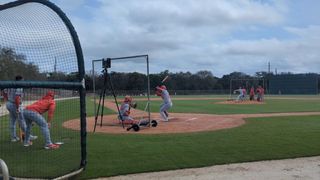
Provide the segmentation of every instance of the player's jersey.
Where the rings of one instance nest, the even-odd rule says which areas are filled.
[[[128,112],[130,112],[130,105],[127,103],[122,103],[121,107],[120,108],[120,112],[121,116],[128,116],[129,115]]]
[[[171,99],[169,94],[167,90],[162,90],[161,95],[162,99],[163,99],[165,104],[167,104],[171,103]]]
[[[250,95],[253,96],[255,95],[254,88],[251,88],[250,91]]]
[[[50,121],[53,117],[55,109],[55,102],[52,97],[45,95],[42,99],[37,101],[32,104],[27,106],[26,109],[29,110],[36,112],[39,112],[37,113],[42,114],[48,111],[48,119],[50,119]]]
[[[238,95],[242,95],[240,96],[244,95],[244,93],[242,89],[240,87],[238,90],[240,94]]]
[[[246,95],[247,94],[246,89],[242,89],[243,95]]]
[[[16,99],[16,96],[20,96],[22,100],[23,94],[23,89],[21,88],[16,88],[18,89],[9,88],[11,89],[7,89],[6,92],[8,97],[8,101],[14,103]],[[20,103],[21,105],[21,102]]]

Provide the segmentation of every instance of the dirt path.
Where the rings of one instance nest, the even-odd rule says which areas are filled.
[[[317,157],[312,157],[282,160],[264,161],[246,163],[242,163],[223,165],[219,165],[210,167],[186,169],[169,171],[147,173],[135,174],[123,176],[119,176],[107,178],[99,178],[99,180],[170,180],[174,179],[185,180],[252,180],[319,180],[320,174],[320,156],[315,156]]]

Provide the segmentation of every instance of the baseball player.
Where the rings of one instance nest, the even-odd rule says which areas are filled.
[[[18,88],[16,89],[12,88],[10,89],[6,89],[5,91],[7,98],[7,100],[6,107],[9,112],[9,117],[10,121],[9,125],[11,142],[16,142],[20,140],[16,133],[16,122],[18,119],[18,123],[24,134],[26,130],[26,124],[22,116],[22,112],[23,106],[22,102],[23,94],[23,90],[22,88]],[[19,75],[18,74],[15,78],[16,81],[20,81],[23,80],[23,77]],[[31,136],[32,141],[33,140],[37,138],[37,136]]]
[[[39,126],[42,133],[45,139],[45,149],[55,149],[59,148],[59,145],[55,144],[53,144],[51,140],[49,128],[50,128],[54,113],[55,109],[54,93],[53,91],[49,91],[48,93],[39,100],[32,104],[26,107],[23,111],[23,116],[26,122],[26,136],[24,142],[24,146],[27,147],[31,145],[32,145],[32,143],[30,137],[30,133],[32,126],[32,122],[34,122]],[[46,121],[44,117],[41,115],[48,111],[48,121]]]
[[[250,101],[253,101],[254,99],[255,94],[254,87],[251,87],[249,95],[250,95]]]
[[[156,89],[156,94],[157,96],[161,96],[161,97],[163,100],[163,102],[160,107],[160,114],[163,119],[163,121],[167,122],[169,121],[168,119],[169,115],[167,111],[173,106],[173,104],[171,100],[170,96],[167,90],[166,86],[162,85],[163,86],[157,86]]]
[[[242,100],[246,100],[247,96],[247,92],[245,88],[242,89],[243,93]]]
[[[134,124],[138,122],[139,121],[135,121],[130,115],[130,112],[132,100],[132,97],[128,95],[126,95],[122,104],[121,103],[120,111],[120,115],[119,120],[122,120],[124,124]]]
[[[257,90],[257,94],[258,98],[257,96],[257,101],[262,102],[260,101],[264,101],[264,88],[262,86],[258,86]]]
[[[239,87],[239,89],[234,90],[234,93],[239,92],[239,94],[237,98],[236,97],[236,101],[243,100],[244,96],[244,94],[242,88],[243,87]]]

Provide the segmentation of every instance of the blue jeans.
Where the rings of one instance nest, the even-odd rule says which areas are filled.
[[[22,131],[25,132],[26,132],[26,123],[24,119],[21,110],[18,114],[17,112],[17,108],[15,104],[9,101],[6,103],[6,107],[9,112],[9,120],[10,118],[9,127],[10,135],[11,139],[13,139],[17,138],[16,133],[16,122],[18,119],[18,122]]]
[[[43,117],[43,116],[36,112],[29,110],[25,109],[24,111],[23,109],[23,115],[25,119],[27,127],[26,128],[26,134],[24,143],[26,144],[29,143],[30,139],[30,134],[32,126],[32,122],[34,122],[39,126],[42,133],[45,139],[45,145],[53,144],[52,143],[50,133],[47,122],[46,121]]]

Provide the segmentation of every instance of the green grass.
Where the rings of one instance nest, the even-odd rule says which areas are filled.
[[[78,168],[80,163],[80,140],[79,131],[62,128],[62,122],[72,119],[79,119],[79,108],[74,108],[79,106],[79,99],[72,100],[58,101],[56,103],[56,110],[53,122],[52,123],[52,127],[50,128],[51,138],[53,142],[62,141],[65,143],[59,150],[46,150],[43,148],[44,144],[44,139],[37,125],[32,128],[32,133],[38,135],[38,139],[34,141],[33,145],[27,148],[23,147],[21,143],[12,143],[9,141],[8,116],[0,117],[1,132],[0,141],[0,156],[7,164],[10,170],[10,175],[17,177],[40,177],[49,178],[68,173],[73,170]],[[87,108],[88,116],[93,116],[93,106],[88,105]],[[105,108],[105,113],[111,113],[113,112]],[[28,164],[32,162],[32,166]],[[44,114],[45,118],[48,115]]]
[[[320,155],[320,143],[319,139],[320,125],[320,116],[295,116],[290,117],[254,118],[247,119],[247,124],[236,128],[209,132],[181,134],[145,135],[134,133],[126,135],[114,135],[98,133],[88,133],[87,140],[88,163],[85,171],[76,178],[83,179],[112,176],[125,174],[207,166],[221,164],[301,157]],[[9,165],[10,174],[15,176],[30,177],[42,176],[48,178],[71,171],[79,167],[80,155],[79,132],[63,128],[61,123],[70,119],[77,119],[80,111],[73,107],[79,106],[79,100],[58,101],[52,130],[52,138],[61,137],[65,143],[58,151],[47,151],[43,149],[43,141],[41,134],[34,145],[26,149],[19,143],[10,143],[7,138],[8,130],[7,117],[1,117],[0,155]],[[305,111],[319,111],[319,101],[283,100],[269,99],[265,105],[227,105],[215,104],[213,100],[200,100],[195,101],[175,100],[174,106],[169,112],[189,112],[219,114],[244,113],[259,113]],[[87,113],[89,117],[94,115],[92,103],[87,99]],[[152,101],[152,110],[158,112],[161,101]],[[34,133],[40,134],[39,129],[34,126]],[[115,113],[106,109],[105,114]],[[143,102],[139,102],[139,107],[144,107]]]
[[[232,104],[234,105],[226,104],[218,104],[216,103],[222,100],[173,100],[173,107],[168,112],[181,113],[194,113],[217,114],[245,114],[268,113],[295,112],[308,112],[319,111],[320,107],[320,101],[309,100],[303,99],[269,99],[265,101],[265,104],[254,105],[254,104],[249,105],[241,104]],[[160,105],[163,101],[152,101],[151,106],[151,112],[158,112]],[[146,102],[142,101],[138,101],[138,108],[142,110],[145,106]]]
[[[119,175],[124,174],[166,170],[196,167],[201,167],[220,164],[289,158],[320,155],[320,143],[319,139],[320,125],[320,116],[306,116],[302,117],[286,117],[256,118],[248,119],[246,125],[232,129],[209,132],[182,134],[152,135],[115,135],[89,134],[88,139],[88,163],[86,171],[79,177],[84,179]]]

